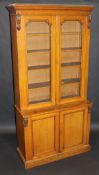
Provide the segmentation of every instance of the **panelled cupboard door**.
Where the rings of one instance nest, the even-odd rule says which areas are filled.
[[[86,17],[78,16],[73,16],[67,17],[69,16],[61,16],[63,17],[58,16],[56,24],[57,28],[56,27],[57,33],[56,31],[57,39],[57,43],[59,44],[57,47],[57,81],[56,86],[57,92],[56,90],[57,96],[57,102],[58,104],[62,104],[75,101],[82,101],[86,99],[87,97],[87,86],[86,81],[87,83],[88,65],[88,61],[89,41],[89,30],[87,26]]]
[[[38,116],[34,116],[31,120],[30,122],[31,124],[30,132],[31,134],[31,140],[30,138],[31,144],[31,151],[32,155],[31,155],[33,159],[44,157],[55,154],[58,152],[59,146],[59,114],[57,113],[51,113],[42,115]]]
[[[55,80],[55,42],[55,28],[54,21],[55,21],[53,16],[34,16],[30,15],[21,17],[21,23],[22,27],[19,33],[20,33],[21,38],[20,45],[19,47],[23,47],[24,51],[24,53],[22,49],[21,56],[22,61],[23,59],[23,65],[21,66],[20,64],[20,69],[25,69],[22,71],[26,73],[24,81],[25,82],[21,81],[19,82],[22,83],[22,87],[23,87],[23,85],[25,90],[20,92],[22,101],[23,108],[33,109],[34,108],[40,108],[44,107],[53,106],[55,103],[55,84],[54,86]],[[22,38],[23,40],[25,42],[22,42]]]
[[[70,149],[82,146],[82,145],[86,144],[87,140],[86,141],[87,133],[87,111],[88,113],[87,109],[77,109],[79,110],[75,109],[77,110],[65,111],[61,112],[60,115],[60,151],[68,151],[66,150]]]

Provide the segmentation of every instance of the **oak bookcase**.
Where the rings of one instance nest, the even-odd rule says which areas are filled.
[[[90,150],[89,138],[90,124],[90,114],[91,102],[87,100],[88,69],[89,50],[90,40],[90,34],[91,12],[94,8],[93,6],[67,5],[62,5],[18,4],[12,4],[7,7],[10,15],[12,47],[13,67],[14,83],[15,99],[16,121],[17,136],[18,146],[17,150],[26,168],[28,168],[50,162],[67,157],[88,151]]]

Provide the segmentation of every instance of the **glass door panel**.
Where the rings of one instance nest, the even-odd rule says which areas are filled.
[[[28,71],[28,103],[31,104],[46,102],[51,101],[51,37],[50,39],[51,34],[50,25],[46,22],[40,21],[34,22],[36,21],[32,21],[26,24],[26,37],[27,53]]]
[[[61,27],[61,99],[69,98],[73,97],[80,96],[80,92],[81,74],[81,51],[82,45],[82,29],[81,25],[79,21],[64,21]]]
[[[75,81],[75,82],[66,83],[65,85],[65,82],[62,86],[61,93],[62,91],[62,98],[68,98],[69,96],[69,98],[74,96],[78,96],[79,92],[80,88],[79,90],[79,84],[80,86],[79,82]],[[79,80],[78,79],[78,81],[79,81]]]
[[[81,50],[80,49],[76,50],[78,49],[72,50],[63,50],[62,48],[62,63],[72,63],[73,62],[74,63],[82,61],[81,60]]]

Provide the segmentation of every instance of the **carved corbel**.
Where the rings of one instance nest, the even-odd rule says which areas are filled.
[[[26,127],[28,126],[28,120],[29,119],[25,118],[23,120],[23,126]]]
[[[21,28],[21,16],[22,15],[18,14],[16,16],[16,26],[17,30],[20,30]]]
[[[91,115],[91,108],[88,108],[88,114]]]
[[[91,22],[92,18],[90,14],[87,18],[87,25],[90,30]]]

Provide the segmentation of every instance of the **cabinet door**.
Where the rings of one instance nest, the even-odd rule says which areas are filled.
[[[43,158],[49,155],[52,155],[57,153],[59,148],[59,114],[57,113],[48,113],[50,114],[39,115],[33,117],[30,122],[31,127],[30,127],[31,143],[30,141],[31,149],[31,155],[33,159],[34,159],[38,158],[43,157]]]
[[[77,110],[64,111],[60,113],[60,150],[63,151],[70,149],[72,149],[74,147],[78,147],[86,143],[87,131],[87,109],[77,109],[79,110],[75,109]]]
[[[87,28],[86,22],[86,18],[84,17],[79,17],[75,16],[68,18],[70,17],[66,17],[62,16],[64,17],[59,17],[57,21],[57,36],[59,45],[57,48],[57,56],[58,60],[57,69],[57,95],[57,103],[65,103],[67,102],[84,100],[86,98],[87,84],[87,75],[88,57],[89,35],[89,31]]]
[[[21,17],[21,23],[22,27],[20,31],[20,36],[21,36],[20,40],[21,54],[22,65],[20,65],[21,73],[23,74],[24,78],[24,82],[22,78],[22,81],[21,81],[23,89],[21,93],[21,98],[26,110],[26,106],[29,109],[38,108],[42,108],[50,106],[53,106],[55,103],[55,86],[54,88],[55,78],[55,51],[54,47],[55,47],[54,41],[55,43],[55,31],[54,33],[55,28],[54,21],[54,17],[50,16],[32,16],[28,15],[30,16]]]

